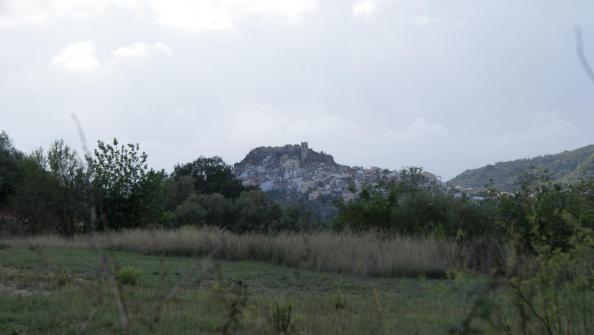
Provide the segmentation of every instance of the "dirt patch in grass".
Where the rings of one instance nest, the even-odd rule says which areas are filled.
[[[73,277],[72,275],[66,275],[49,271],[45,271],[41,272],[27,269],[20,269],[12,267],[0,266],[0,295],[19,295],[24,296],[37,295],[48,295],[54,290],[68,283],[84,284],[88,282],[86,279]]]

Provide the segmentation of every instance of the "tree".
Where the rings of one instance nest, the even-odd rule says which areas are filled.
[[[87,197],[89,188],[87,178],[82,164],[77,158],[76,152],[66,145],[61,139],[53,143],[47,153],[41,147],[19,160],[18,169],[21,177],[16,185],[14,193],[9,197],[11,207],[20,221],[24,232],[36,233],[47,232],[56,232],[69,236],[84,230],[84,223],[88,222],[89,210]]]
[[[231,166],[227,164],[219,156],[209,157],[202,157],[202,156],[192,162],[175,166],[172,177],[176,180],[186,176],[194,178],[194,187],[196,192],[205,194],[220,193],[226,197],[236,199],[240,196],[241,192],[248,190],[241,182],[234,177]]]
[[[183,176],[177,179],[171,178],[167,178],[165,186],[166,198],[166,202],[165,206],[166,210],[171,211],[175,210],[177,206],[178,206],[191,196],[197,195],[194,189],[194,179],[190,176]]]
[[[56,193],[58,186],[55,181],[46,170],[47,164],[43,151],[40,148],[33,153],[25,156],[19,163],[19,172],[21,177],[15,188],[14,193],[10,196],[9,201],[11,208],[15,213],[20,223],[21,229],[20,233],[29,233],[34,234],[52,231],[56,226],[59,219],[56,214],[56,207],[62,205],[55,201],[57,198]]]
[[[571,238],[579,231],[583,230],[594,231],[594,182],[590,180],[581,182],[575,185],[565,186],[551,182],[545,183],[525,184],[520,192],[514,194],[501,196],[498,212],[498,220],[505,229],[507,233],[516,243],[515,247],[519,253],[531,254],[540,246],[544,245],[553,250],[567,251],[572,245]]]
[[[84,168],[75,151],[65,144],[63,140],[57,140],[51,145],[47,155],[47,160],[50,174],[56,185],[55,196],[55,200],[58,204],[56,207],[57,215],[59,219],[58,232],[70,236],[84,227],[77,225],[88,221],[89,211],[89,199],[88,194],[90,189],[88,181]]]
[[[272,230],[273,228],[282,226],[283,212],[281,207],[269,199],[266,194],[260,191],[249,191],[242,192],[240,197],[234,202],[234,208],[237,215],[237,219],[232,226],[232,230],[239,232],[255,231],[266,232]]]
[[[87,157],[90,177],[98,207],[98,211],[101,219],[97,229],[115,229],[139,227],[162,222],[164,213],[164,181],[166,176],[162,170],[158,172],[148,168],[146,163],[147,157],[146,153],[141,152],[138,144],[119,145],[118,140],[114,139],[111,145],[98,140],[98,147],[94,151],[94,155]]]
[[[22,153],[15,149],[11,140],[6,132],[2,131],[0,134],[0,208],[6,206],[6,203],[8,196],[14,193],[18,182],[20,178],[19,162],[24,156]]]
[[[420,168],[409,168],[400,171],[396,181],[383,182],[365,188],[356,198],[349,202],[337,201],[338,212],[332,221],[332,227],[337,230],[366,231],[372,229],[410,235],[420,235],[437,234],[459,239],[470,237],[476,237],[494,233],[496,229],[494,223],[495,205],[492,201],[475,202],[465,198],[458,199],[437,186],[435,182],[429,181]]]
[[[423,169],[419,167],[410,167],[402,169],[398,172],[399,181],[398,185],[402,192],[407,193],[411,193],[413,194],[424,189],[426,189],[430,186],[433,186],[429,181],[427,177],[423,172]]]

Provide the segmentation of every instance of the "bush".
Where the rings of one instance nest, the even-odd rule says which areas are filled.
[[[479,325],[488,326],[499,332],[511,334],[594,334],[594,328],[594,249],[594,236],[591,206],[594,199],[594,188],[591,182],[567,188],[550,184],[540,185],[535,188],[525,187],[522,192],[502,198],[501,217],[508,220],[505,224],[514,247],[507,263],[500,267],[487,290],[477,299],[468,319],[464,321],[462,327],[453,332],[465,334],[481,332]],[[505,300],[493,300],[490,295],[495,289],[505,293]]]
[[[126,266],[119,269],[119,270],[116,275],[116,278],[119,283],[123,285],[138,285],[139,283],[140,278],[142,274],[142,271],[134,267],[130,266]]]
[[[527,253],[534,254],[537,248],[545,245],[551,248],[566,251],[573,247],[571,240],[580,230],[586,229],[590,231],[594,230],[594,181],[589,181],[566,187],[556,184],[524,185],[521,192],[511,195],[503,196],[500,201],[498,212],[498,220],[500,225],[505,228],[505,232],[515,243],[515,247],[519,254]]]

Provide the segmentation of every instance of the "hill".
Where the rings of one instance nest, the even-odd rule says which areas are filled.
[[[398,178],[398,172],[374,167],[368,168],[347,166],[336,163],[331,155],[309,149],[307,141],[297,145],[287,145],[280,147],[259,147],[250,151],[242,161],[234,165],[234,174],[244,185],[255,186],[266,192],[290,194],[298,194],[307,199],[312,200],[327,196],[332,197],[341,197],[346,200],[352,199],[365,185],[372,185],[382,180],[388,180]],[[424,173],[429,180],[436,180],[435,176],[429,173]]]
[[[565,151],[559,154],[539,156],[529,159],[522,159],[505,162],[501,162],[476,169],[467,170],[449,181],[447,185],[462,189],[469,192],[479,191],[484,190],[486,185],[491,185],[501,191],[513,192],[517,190],[523,182],[530,178],[538,178],[542,177],[549,178],[557,182],[568,184],[574,183],[585,177],[591,178],[594,177],[594,145],[590,145],[571,151]]]

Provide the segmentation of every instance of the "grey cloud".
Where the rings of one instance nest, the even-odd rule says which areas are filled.
[[[154,166],[169,169],[177,162],[190,160],[201,154],[218,154],[231,163],[241,159],[248,150],[259,145],[280,145],[308,139],[312,147],[334,154],[337,161],[349,164],[393,168],[415,164],[449,179],[464,169],[498,161],[560,151],[594,143],[594,133],[589,129],[594,122],[594,89],[579,66],[575,53],[574,24],[582,23],[586,50],[594,63],[594,5],[589,1],[470,2],[464,1],[377,1],[374,15],[361,20],[353,16],[353,2],[319,1],[316,9],[303,13],[301,22],[294,24],[261,15],[243,17],[241,23],[228,30],[191,32],[160,24],[145,6],[136,11],[120,7],[102,10],[101,14],[82,19],[63,19],[44,24],[0,29],[0,41],[7,52],[0,53],[0,128],[5,129],[22,148],[29,149],[61,137],[76,146],[80,145],[70,115],[76,113],[85,127],[89,141],[114,137],[144,145]],[[70,73],[51,67],[51,60],[70,43],[92,40],[101,67],[89,73]],[[150,45],[161,43],[171,46],[175,53],[110,64],[112,50],[138,42]]]

